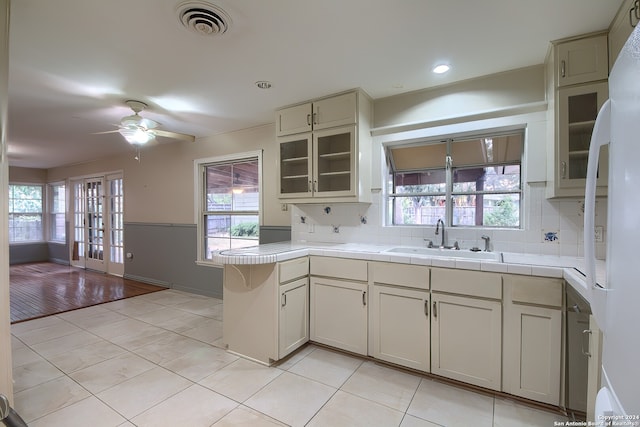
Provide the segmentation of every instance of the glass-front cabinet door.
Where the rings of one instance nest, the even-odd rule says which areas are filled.
[[[559,153],[559,163],[556,167],[561,188],[584,187],[585,183],[590,142],[596,118],[600,108],[608,96],[608,87],[606,82],[579,86],[559,90],[559,115],[558,119],[559,127],[559,142],[558,147]],[[607,166],[608,158],[605,146],[601,154],[598,172],[598,186],[606,186],[608,171]]]
[[[307,133],[284,137],[279,139],[279,183],[279,198],[290,198],[311,197],[313,180],[312,175],[312,138],[311,133]]]
[[[345,127],[335,128],[314,132],[313,139],[314,177],[312,185],[315,197],[334,197],[351,196],[356,194],[356,178],[355,169],[356,165],[355,136],[355,126],[347,126]]]

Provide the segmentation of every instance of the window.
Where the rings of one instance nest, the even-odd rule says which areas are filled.
[[[199,178],[198,182],[200,203],[199,234],[201,238],[201,254],[200,259],[211,259],[214,251],[258,245],[259,241],[261,173],[261,153],[255,153],[231,158],[229,157],[196,161]]]
[[[386,147],[389,170],[387,205],[387,224],[392,225],[435,225],[440,218],[449,226],[520,228],[522,191],[521,172],[524,132],[497,133],[428,143]]]
[[[43,189],[42,185],[34,185],[10,184],[9,189],[9,240],[11,243],[24,242],[43,241],[43,236],[42,218],[43,210]]]
[[[49,240],[55,242],[65,242],[66,238],[66,228],[65,224],[66,212],[66,189],[64,183],[55,183],[48,186],[50,203],[49,208]]]

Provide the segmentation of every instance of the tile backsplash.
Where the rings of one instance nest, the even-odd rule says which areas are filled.
[[[493,251],[583,257],[583,199],[566,199],[546,200],[544,183],[526,184],[524,197],[523,230],[485,228],[481,229],[452,227],[446,229],[446,243],[452,245],[456,240],[463,249],[474,247],[484,248],[484,242],[480,237],[487,234],[491,240],[491,247]],[[396,227],[384,226],[383,207],[384,200],[380,191],[372,194],[373,202],[369,204],[341,203],[313,204],[298,204],[291,207],[292,240],[296,241],[423,246],[427,244],[426,240],[432,240],[435,244],[439,244],[441,236],[435,236],[435,226],[408,226]],[[605,198],[596,200],[595,225],[603,227],[603,241],[596,244],[596,254],[599,259],[604,259],[606,255],[606,216],[607,203]]]

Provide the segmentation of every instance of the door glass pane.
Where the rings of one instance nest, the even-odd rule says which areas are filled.
[[[102,184],[100,181],[86,182],[86,196],[87,208],[86,212],[87,252],[87,258],[103,261],[104,257],[104,242],[103,240],[104,226],[102,195]]]
[[[110,229],[109,237],[110,251],[110,262],[117,263],[124,263],[124,245],[123,238],[124,232],[123,227],[123,217],[124,213],[123,200],[123,182],[122,178],[118,178],[109,180],[109,189]]]

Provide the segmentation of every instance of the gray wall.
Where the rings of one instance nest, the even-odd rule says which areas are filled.
[[[184,291],[222,298],[222,268],[201,266],[196,264],[197,236],[197,229],[195,224],[168,224],[124,223],[125,254],[132,253],[132,258],[125,258],[125,278],[131,279]]]
[[[28,263],[33,262],[42,262],[49,261],[49,252],[48,243],[44,242],[40,242],[36,243],[30,243],[9,245],[9,262],[11,265]]]

